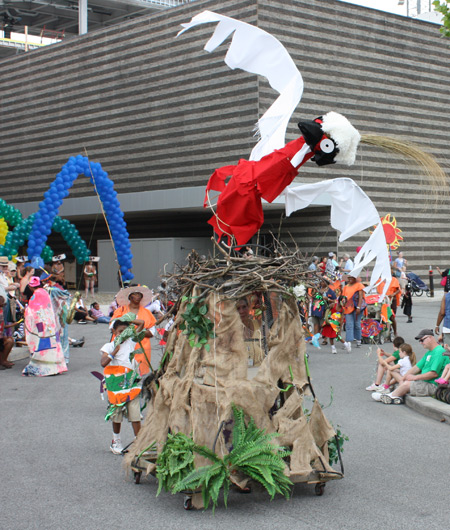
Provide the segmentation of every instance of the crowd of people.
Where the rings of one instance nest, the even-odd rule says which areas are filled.
[[[167,285],[163,282],[156,293],[144,286],[134,285],[120,289],[105,314],[95,298],[96,266],[91,264],[84,266],[85,296],[94,298],[88,307],[81,297],[69,308],[71,298],[65,287],[63,259],[59,255],[50,267],[36,272],[25,259],[18,257],[16,264],[0,256],[0,367],[3,371],[14,365],[7,359],[16,339],[25,337],[32,356],[22,373],[29,376],[47,376],[66,372],[69,361],[69,346],[82,345],[85,341],[69,338],[67,325],[72,319],[80,324],[107,324],[109,339],[101,349],[101,365],[104,369],[105,384],[111,409],[108,417],[112,420],[113,436],[110,448],[114,454],[122,454],[121,425],[124,417],[128,417],[135,434],[139,433],[141,417],[139,403],[141,388],[139,381],[151,371],[151,338],[156,334],[155,325],[164,320],[170,301],[167,295]],[[376,379],[367,388],[374,400],[386,404],[401,404],[406,394],[418,396],[434,396],[438,384],[448,384],[450,379],[450,291],[445,290],[434,330],[424,328],[416,337],[427,353],[418,363],[413,347],[398,336],[395,315],[401,305],[410,323],[412,300],[408,284],[402,281],[407,262],[400,252],[392,265],[392,280],[386,292],[386,322],[392,328],[394,352],[390,353],[379,347],[377,351]],[[367,296],[364,281],[352,273],[354,265],[350,255],[344,253],[339,260],[333,251],[326,258],[313,257],[309,266],[313,280],[298,303],[306,336],[320,337],[321,345],[330,345],[332,354],[337,354],[337,343],[348,353],[362,344],[362,320],[367,314]],[[243,340],[248,352],[249,366],[259,366],[264,359],[265,338],[276,316],[275,300],[259,298],[255,295],[237,300],[236,307],[242,326]],[[164,339],[173,322],[172,318],[161,331]],[[381,295],[385,286],[379,284],[376,294]],[[267,314],[261,317],[262,307]]]
[[[360,347],[362,342],[362,319],[368,317],[367,300],[365,289],[366,285],[363,280],[352,273],[355,264],[348,253],[343,254],[338,263],[337,256],[333,251],[321,259],[315,255],[312,259],[308,269],[320,277],[320,281],[316,287],[309,290],[308,297],[303,305],[302,311],[307,331],[311,327],[310,331],[314,336],[321,335],[323,345],[330,343],[332,353],[338,353],[334,341],[337,340],[347,352],[351,352],[352,347]],[[383,326],[392,329],[393,336],[397,335],[396,313],[400,307],[408,318],[407,322],[412,324],[412,297],[409,282],[402,279],[406,277],[406,270],[407,262],[400,251],[397,258],[392,264],[392,280],[386,291],[385,297],[379,305],[384,308],[382,314],[378,316]],[[377,286],[375,293],[381,295],[385,287],[383,282]]]

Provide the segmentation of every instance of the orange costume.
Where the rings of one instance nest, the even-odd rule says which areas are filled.
[[[139,374],[142,376],[150,372],[150,368],[149,364],[151,361],[151,346],[150,339],[146,337],[141,342],[143,348],[145,353],[139,353],[134,356],[139,365]],[[156,319],[150,311],[144,307],[140,306],[138,313],[136,318],[144,321],[144,329],[148,329],[154,326],[156,322]],[[135,312],[131,310],[129,304],[124,306],[121,306],[116,309],[113,314],[111,320],[118,319],[122,316],[130,312]],[[141,344],[137,343],[135,349],[139,349]]]
[[[392,299],[395,292],[396,303],[397,307],[400,305],[401,295],[401,288],[398,280],[396,277],[392,277],[392,279],[386,294],[390,299]],[[382,295],[385,283],[386,282],[383,282],[378,285],[377,290],[378,293]]]
[[[351,313],[355,310],[355,306],[353,302],[353,298],[354,294],[358,291],[362,291],[364,289],[364,285],[360,282],[356,282],[351,285],[349,284],[345,285],[342,290],[342,295],[347,298],[347,302],[344,307],[344,313],[347,314]]]

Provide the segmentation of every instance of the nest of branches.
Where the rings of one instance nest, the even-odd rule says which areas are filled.
[[[196,287],[200,289],[204,297],[210,292],[215,292],[228,299],[237,299],[245,297],[256,291],[267,291],[283,293],[292,296],[292,288],[301,283],[307,288],[313,286],[317,280],[316,275],[308,269],[309,263],[296,245],[293,250],[282,242],[274,238],[274,246],[270,249],[259,247],[263,252],[270,255],[260,255],[257,251],[247,256],[242,249],[237,252],[232,248],[225,248],[214,240],[216,256],[212,257],[201,257],[193,250],[187,259],[187,264],[183,267],[176,264],[174,273],[164,276],[169,284],[181,294],[180,298]]]

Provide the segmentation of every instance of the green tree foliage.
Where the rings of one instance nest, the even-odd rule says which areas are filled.
[[[443,19],[442,26],[440,30],[444,37],[450,37],[450,5],[449,7],[450,0],[434,0],[433,4],[435,11],[439,12],[443,15]]]

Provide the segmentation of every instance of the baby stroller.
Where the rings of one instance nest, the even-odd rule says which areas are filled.
[[[361,320],[361,327],[362,343],[367,344],[372,343],[383,344],[387,341],[393,341],[393,331],[391,327],[389,319],[391,313],[388,296],[387,298],[386,295],[380,303],[380,294],[370,294],[365,296],[365,300],[367,305],[364,316]]]
[[[412,272],[407,272],[406,275],[407,276],[411,294],[419,297],[422,296],[423,292],[426,292],[427,296],[430,296],[431,294],[427,286],[419,276]]]

